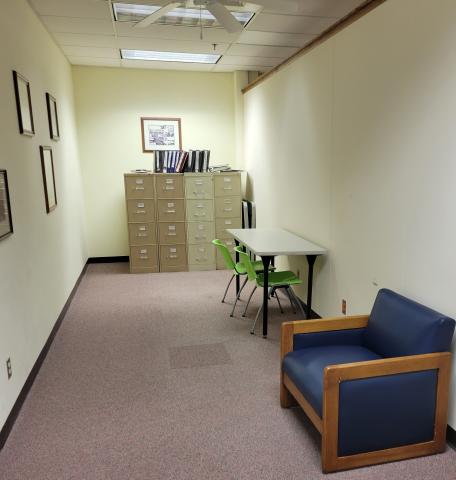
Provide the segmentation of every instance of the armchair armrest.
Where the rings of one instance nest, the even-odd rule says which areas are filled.
[[[369,317],[368,315],[360,315],[358,316],[349,316],[337,317],[315,320],[302,320],[282,323],[281,330],[281,361],[285,356],[285,355],[293,350],[293,336],[296,334],[302,334],[343,330],[365,328],[367,325]]]
[[[325,471],[337,470],[443,451],[445,447],[451,356],[449,352],[437,353],[391,358],[328,366],[324,371],[323,424],[323,467]],[[366,451],[349,450],[342,442],[360,444],[362,436],[367,430],[369,440],[376,435],[364,421],[359,412],[369,412],[369,418],[378,414],[377,427],[383,433],[382,419],[390,423],[393,413],[402,425],[395,424],[396,432],[407,432],[407,425],[416,426],[417,422],[423,422],[423,429],[430,433],[424,435],[420,433],[422,439],[417,441],[407,441],[407,435],[403,435],[397,442],[397,446]],[[419,390],[421,395],[414,394],[410,388],[410,384]],[[343,433],[345,422],[350,426]]]

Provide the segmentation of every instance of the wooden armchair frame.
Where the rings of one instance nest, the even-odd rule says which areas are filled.
[[[443,452],[446,447],[446,434],[451,358],[450,352],[437,353],[391,358],[327,366],[324,371],[323,387],[323,419],[319,415],[281,368],[280,403],[283,408],[287,408],[297,403],[300,405],[322,436],[322,469],[325,473]],[[434,432],[434,437],[431,441],[346,456],[338,456],[339,390],[339,385],[342,381],[421,371],[438,370]],[[293,334],[353,329],[367,327],[369,316],[361,316],[341,317],[318,320],[307,320],[283,323],[281,331],[281,363],[287,353],[293,350]]]

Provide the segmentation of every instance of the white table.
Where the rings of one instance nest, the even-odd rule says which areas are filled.
[[[262,259],[264,267],[263,310],[263,336],[267,337],[268,321],[268,310],[267,306],[268,298],[268,274],[270,264],[274,257],[280,255],[305,255],[309,266],[308,275],[308,286],[306,312],[306,317],[311,319],[311,312],[313,273],[313,269],[316,257],[328,253],[326,249],[307,240],[280,228],[259,228],[255,229],[229,229],[226,231],[233,236],[237,245],[242,244]],[[239,255],[236,253],[236,261],[239,262]]]

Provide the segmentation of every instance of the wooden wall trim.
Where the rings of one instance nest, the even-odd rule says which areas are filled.
[[[358,20],[388,0],[368,0],[346,16],[341,19],[336,23],[323,32],[316,38],[268,72],[259,77],[242,89],[242,94],[246,93],[283,68],[305,54],[306,54]]]

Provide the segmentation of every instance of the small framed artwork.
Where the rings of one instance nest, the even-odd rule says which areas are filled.
[[[13,70],[13,76],[17,110],[19,125],[19,132],[24,135],[33,136],[35,133],[33,117],[31,96],[30,89],[30,83],[27,79],[17,72]]]
[[[159,150],[181,150],[182,146],[181,131],[181,118],[165,118],[141,117],[141,121],[142,143],[143,153],[153,152]]]
[[[59,140],[60,136],[58,117],[57,108],[57,104],[56,100],[53,96],[46,92],[46,99],[48,118],[50,137],[53,140]]]
[[[53,161],[53,157],[52,148],[47,146],[40,146],[40,151],[42,172],[44,188],[46,207],[47,214],[51,212],[56,208],[57,204],[57,199],[55,181],[55,177]]]
[[[0,240],[8,236],[13,233],[13,228],[11,212],[9,192],[8,187],[7,172],[4,170],[0,170]]]

